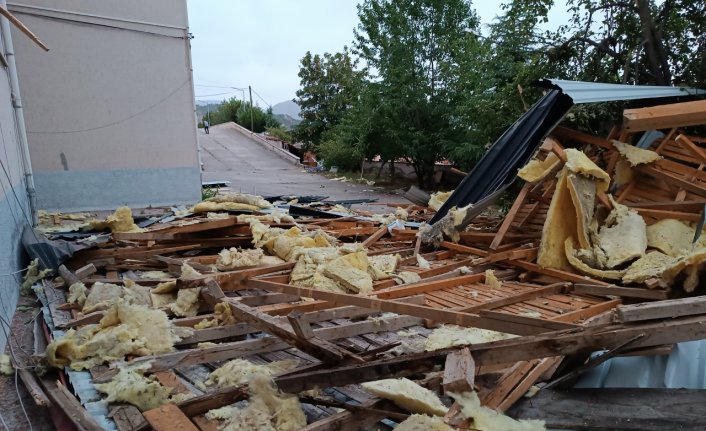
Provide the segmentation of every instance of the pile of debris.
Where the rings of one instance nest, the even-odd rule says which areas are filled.
[[[44,307],[43,320],[38,318],[34,351],[13,357],[13,365],[39,405],[58,405],[79,429],[297,430],[358,429],[375,426],[411,429],[542,430],[547,426],[574,429],[663,429],[665,422],[703,428],[705,420],[683,415],[684,409],[641,414],[611,423],[609,405],[576,418],[577,407],[596,394],[554,390],[571,384],[583,373],[616,355],[668,355],[675,342],[706,339],[706,305],[700,281],[706,268],[706,240],[702,236],[706,198],[706,139],[685,134],[680,128],[705,123],[702,101],[625,111],[625,121],[604,139],[561,127],[554,129],[519,175],[525,183],[504,219],[475,214],[479,207],[452,208],[444,228],[424,237],[435,228],[428,223],[452,193],[434,195],[429,207],[397,203],[387,215],[365,213],[317,199],[271,199],[234,193],[221,193],[189,210],[173,211],[136,224],[130,208],[121,208],[104,220],[80,222],[79,217],[43,216],[46,246],[43,253],[67,239],[74,245],[71,257],[58,268],[59,277],[44,280],[35,264],[28,281]],[[635,406],[635,392],[605,401]],[[657,128],[667,133],[642,133]]]

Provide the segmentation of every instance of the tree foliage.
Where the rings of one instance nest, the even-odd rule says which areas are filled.
[[[335,54],[312,55],[309,51],[302,60],[299,74],[302,86],[297,95],[304,119],[296,138],[312,144],[324,158],[348,161],[352,166],[378,154],[384,161],[405,158],[414,166],[420,185],[430,186],[435,161],[447,159],[469,170],[495,139],[543,93],[530,84],[539,78],[557,78],[599,82],[650,85],[686,85],[705,88],[706,82],[706,0],[637,0],[621,1],[599,0],[508,0],[483,37],[477,17],[469,0],[366,0],[357,7],[360,23],[354,31],[353,50]],[[595,132],[604,131],[618,118],[624,103],[603,103],[577,106],[568,117],[579,128]],[[567,9],[570,19],[551,29],[549,21],[549,10],[558,7]]]
[[[211,125],[219,124],[232,121],[244,127],[257,133],[263,132],[269,127],[276,127],[280,125],[273,114],[271,108],[263,111],[259,106],[253,106],[252,111],[249,103],[234,98],[230,98],[219,105],[215,110],[203,115],[200,123],[203,124],[203,120],[210,120]],[[252,130],[251,127],[251,113],[252,115]]]
[[[301,85],[301,89],[297,91],[295,102],[301,107],[300,116],[302,120],[295,129],[295,134],[297,138],[316,147],[320,144],[324,137],[325,132],[339,125],[347,111],[354,104],[357,99],[364,76],[364,72],[356,69],[357,63],[344,46],[343,52],[333,54],[313,55],[308,51],[302,59],[299,74]]]

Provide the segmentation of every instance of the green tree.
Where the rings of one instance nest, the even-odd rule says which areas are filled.
[[[219,124],[231,121],[236,122],[237,118],[237,113],[243,102],[235,98],[229,98],[231,99],[225,100],[209,113],[202,116],[201,122],[208,119],[211,125]]]
[[[258,106],[252,106],[252,110],[250,103],[246,102],[242,103],[236,114],[236,123],[256,133],[264,132],[269,127],[275,127],[279,125],[279,123],[274,117],[271,108],[268,108],[265,112]]]
[[[218,105],[216,109],[208,114],[202,116],[201,123],[210,118],[210,124],[213,125],[232,121],[250,130],[251,128],[251,113],[250,104],[234,98],[231,98]],[[254,106],[252,110],[252,123],[254,127],[254,132],[258,133],[263,132],[269,127],[277,127],[280,125],[277,119],[273,115],[271,107],[264,111],[258,106]]]
[[[469,103],[469,94],[462,92],[463,87],[470,84],[464,74],[476,75],[471,71],[462,69],[461,63],[471,57],[479,42],[472,34],[478,32],[478,19],[468,0],[427,0],[413,1],[367,0],[357,8],[361,23],[355,31],[355,51],[371,66],[373,81],[378,82],[381,110],[385,118],[386,135],[390,138],[392,147],[401,149],[403,154],[412,164],[420,186],[431,187],[435,163],[446,156],[451,148],[467,140],[468,128],[459,123],[457,107]]]
[[[344,47],[343,52],[334,54],[326,53],[322,55],[306,53],[301,62],[299,74],[301,87],[297,92],[295,101],[300,107],[302,120],[294,129],[295,137],[309,146],[315,148],[322,142],[325,133],[330,131],[341,122],[349,108],[356,102],[364,76],[364,72],[357,69],[357,63],[351,56],[349,51]]]

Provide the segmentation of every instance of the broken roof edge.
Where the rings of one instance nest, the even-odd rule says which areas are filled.
[[[557,89],[561,91],[573,99],[575,104],[652,98],[706,95],[706,90],[687,87],[657,86],[617,84],[590,82],[555,79],[550,79],[535,80],[532,84],[538,87]]]

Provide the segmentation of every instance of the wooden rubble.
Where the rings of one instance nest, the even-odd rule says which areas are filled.
[[[624,395],[604,400],[606,410],[583,422],[565,411],[579,411],[588,389],[556,394],[553,389],[540,390],[533,408],[527,399],[511,409],[533,386],[547,382],[564,383],[612,356],[667,354],[674,343],[706,338],[706,298],[694,297],[670,299],[668,291],[643,286],[618,286],[580,274],[540,267],[535,262],[545,219],[556,183],[554,174],[535,184],[524,184],[505,218],[478,217],[467,231],[460,233],[460,243],[444,241],[435,249],[420,246],[415,229],[392,231],[356,217],[296,220],[309,229],[322,229],[343,242],[362,242],[370,255],[398,253],[402,258],[398,270],[417,272],[421,282],[398,285],[392,279],[376,281],[371,295],[350,295],[289,285],[292,263],[215,273],[211,268],[221,248],[251,246],[250,226],[232,216],[221,219],[194,218],[198,223],[180,226],[169,223],[151,226],[147,232],[114,234],[107,245],[77,252],[60,272],[65,283],[43,282],[54,326],[65,329],[99,321],[101,312],[80,316],[64,304],[67,285],[79,279],[89,287],[96,282],[120,283],[127,276],[148,287],[178,278],[180,265],[186,261],[203,274],[200,278],[178,281],[178,288],[201,287],[200,315],[190,318],[172,318],[174,325],[187,327],[213,316],[214,305],[226,299],[238,323],[193,331],[193,335],[179,342],[175,351],[150,357],[129,358],[132,363],[150,361],[150,371],[164,385],[195,396],[142,413],[131,405],[112,405],[111,417],[119,430],[158,429],[215,430],[218,424],[203,417],[205,412],[248,398],[247,385],[203,392],[194,385],[224,361],[243,357],[259,363],[296,357],[300,367],[274,379],[281,391],[295,394],[318,387],[349,401],[302,398],[309,421],[306,430],[355,430],[387,418],[400,422],[408,413],[361,390],[356,384],[385,378],[408,377],[443,390],[476,390],[484,406],[526,417],[545,418],[551,426],[587,429],[605,429],[611,405],[630,405]],[[612,175],[618,156],[609,140],[631,141],[637,132],[657,127],[667,132],[652,148],[664,159],[639,167],[633,180],[612,192],[616,200],[636,210],[650,223],[667,217],[698,223],[706,202],[706,139],[684,134],[680,127],[706,123],[704,102],[692,102],[679,113],[667,106],[625,111],[625,126],[604,139],[559,126],[552,134],[563,147],[578,147]],[[392,357],[385,352],[400,343],[397,331],[411,328],[424,335],[440,324],[456,324],[519,335],[513,339]],[[100,429],[67,388],[54,377],[38,377],[25,370],[19,374],[39,405],[58,404],[79,429]],[[135,271],[162,270],[172,273],[173,278],[154,280],[135,278]],[[628,429],[651,429],[646,418],[623,417],[620,423]],[[117,372],[104,365],[91,370],[95,382],[105,382]],[[401,203],[417,221],[429,219],[430,209]],[[485,271],[491,268],[502,283],[495,288],[485,283]],[[656,400],[674,396],[674,406],[686,392],[649,393]],[[561,157],[561,147],[546,145],[539,150],[540,159],[552,151]],[[603,359],[585,362],[590,352],[606,350]],[[364,319],[382,312],[398,314],[381,321]],[[417,266],[417,252],[431,264],[427,270]],[[705,420],[689,417],[685,422],[706,426]],[[625,389],[626,393],[648,394],[647,390]],[[209,347],[195,348],[201,342],[218,343]]]

